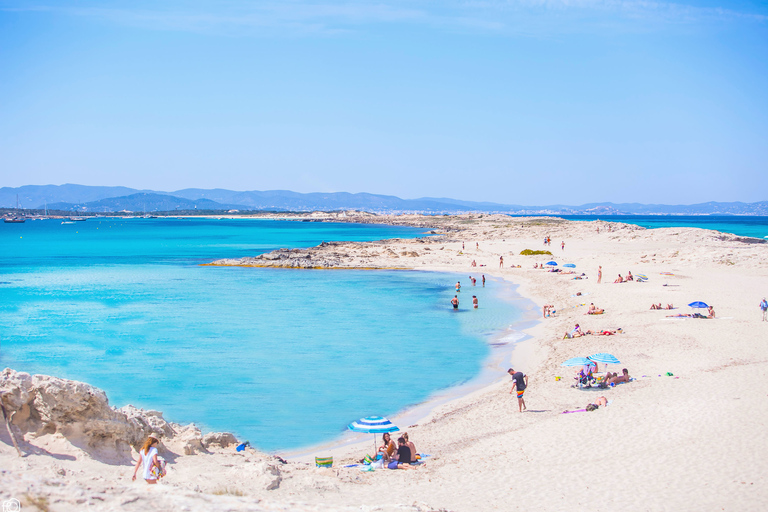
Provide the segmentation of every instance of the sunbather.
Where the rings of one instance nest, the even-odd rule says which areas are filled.
[[[394,454],[387,467],[390,469],[412,469],[416,466],[411,466],[411,451],[406,440],[401,436],[398,440],[397,454]]]
[[[616,283],[623,283],[624,281],[624,280],[620,274],[619,274],[617,279],[613,282]]]
[[[709,306],[708,309],[708,313],[707,318],[715,318],[715,312],[713,308],[713,306]]]
[[[413,442],[410,442],[409,437],[407,432],[404,432],[402,436],[411,451],[411,463],[417,463],[418,461],[417,454],[418,456],[415,446]]]
[[[625,280],[628,281],[632,281],[634,280],[631,271],[628,271],[628,272],[627,276]]]
[[[587,314],[602,314],[604,313],[604,309],[600,309],[595,306],[594,303],[591,303],[587,312]]]
[[[614,374],[612,378],[606,381],[606,384],[613,385],[630,381],[630,377],[627,369],[625,367],[622,371],[622,375],[618,375]]]
[[[383,444],[379,448],[378,453],[381,453],[384,460],[386,461],[390,461],[396,450],[395,443],[391,439],[390,433],[383,433]]]

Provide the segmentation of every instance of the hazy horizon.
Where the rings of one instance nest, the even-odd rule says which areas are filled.
[[[694,0],[666,3],[631,0],[524,0],[434,3],[424,0],[263,2],[67,0],[54,3],[0,0],[0,186],[73,183],[170,191],[188,188],[368,193],[410,198],[432,197],[507,204],[582,204],[594,202],[668,204],[765,200],[768,144],[768,5],[754,0]]]

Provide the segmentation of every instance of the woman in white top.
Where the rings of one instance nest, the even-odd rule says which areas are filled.
[[[137,460],[132,480],[135,481],[137,472],[138,472],[140,466],[143,466],[143,471],[142,475],[148,484],[156,484],[157,482],[156,476],[152,474],[152,468],[156,466],[160,467],[157,448],[159,441],[153,434],[150,434],[139,451],[140,458]]]

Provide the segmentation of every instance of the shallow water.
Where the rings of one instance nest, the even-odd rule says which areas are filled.
[[[198,266],[210,259],[258,254],[279,247],[312,246],[324,240],[362,240],[421,236],[421,230],[387,226],[259,221],[175,220],[101,220],[64,225],[51,220],[0,226],[0,289],[1,365],[28,372],[49,374],[88,382],[105,390],[114,406],[129,404],[163,411],[167,419],[180,423],[195,422],[205,430],[232,431],[263,450],[286,450],[323,442],[338,436],[349,422],[366,415],[391,415],[409,405],[424,401],[436,391],[475,378],[489,352],[489,343],[520,317],[506,285],[489,279],[486,288],[470,286],[466,276],[412,271],[325,271]],[[449,305],[456,279],[463,280],[462,307],[457,313]],[[472,293],[478,296],[482,308],[468,309]]]

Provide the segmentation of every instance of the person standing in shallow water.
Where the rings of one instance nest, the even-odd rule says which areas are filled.
[[[478,307],[478,301],[477,297],[473,295],[472,304],[473,302],[473,306],[476,310]]]
[[[521,372],[517,372],[511,367],[507,372],[513,377],[513,385],[510,391],[510,394],[516,391],[518,400],[519,411],[527,410],[523,397],[523,396],[528,384],[528,376]]]
[[[482,275],[482,284],[483,288],[485,286],[485,282],[486,280],[484,275]]]
[[[455,295],[453,299],[451,301],[452,306],[453,304],[453,308],[454,310],[458,309],[459,305],[459,301],[456,295]]]

